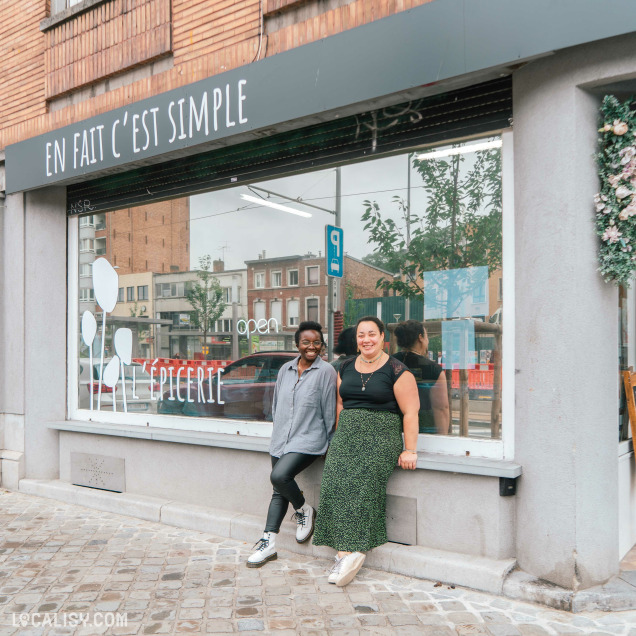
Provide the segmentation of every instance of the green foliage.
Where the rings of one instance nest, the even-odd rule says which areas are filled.
[[[406,253],[405,249],[388,254],[385,254],[381,252],[373,252],[361,258],[361,260],[370,265],[392,273],[398,273],[400,269],[400,265],[404,260]]]
[[[202,344],[205,345],[208,332],[212,330],[214,324],[221,316],[226,306],[223,300],[223,292],[219,280],[211,273],[212,260],[210,255],[206,255],[199,258],[199,269],[197,273],[198,279],[186,293],[187,300],[193,308],[192,319],[194,328],[203,331]]]
[[[600,191],[594,198],[596,209],[596,230],[601,240],[599,251],[599,270],[606,282],[613,282],[617,285],[629,286],[636,269],[636,255],[633,250],[636,240],[636,150],[634,138],[636,134],[636,115],[633,109],[635,105],[634,98],[621,103],[615,96],[605,96],[601,108],[601,121],[599,145],[599,151],[596,156],[600,183]]]
[[[423,296],[423,273],[427,271],[455,269],[488,265],[489,273],[501,267],[502,259],[502,218],[501,153],[499,148],[474,152],[474,161],[468,169],[461,170],[467,156],[460,154],[441,159],[413,159],[411,163],[422,179],[422,186],[428,194],[426,208],[422,210],[411,210],[403,198],[396,196],[392,198],[400,213],[400,224],[390,217],[384,218],[376,201],[364,201],[365,210],[361,218],[369,235],[369,242],[375,245],[374,253],[392,264],[402,276],[392,281],[379,280],[376,286],[385,289],[392,289],[402,296],[414,298]]]
[[[356,300],[355,293],[355,286],[349,282],[346,282],[344,291],[345,297],[345,306],[346,310],[343,313],[343,323],[345,328],[348,327],[354,326],[360,317],[364,316],[364,303]]]

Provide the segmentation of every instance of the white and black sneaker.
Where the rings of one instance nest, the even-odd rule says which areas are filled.
[[[265,532],[262,538],[254,546],[255,550],[248,558],[246,565],[251,568],[257,568],[262,566],[269,561],[277,559],[277,554],[275,546],[275,538],[276,534],[272,532]]]
[[[360,552],[353,552],[343,557],[339,566],[338,572],[335,583],[339,587],[344,586],[351,582],[361,568],[366,556]]]
[[[305,503],[302,508],[297,510],[291,517],[297,522],[296,539],[297,543],[305,543],[310,539],[314,531],[314,523],[316,512],[309,504]]]
[[[340,558],[336,554],[335,559],[335,564],[331,567],[328,579],[329,584],[335,584],[338,578],[340,570],[341,565],[344,557]]]

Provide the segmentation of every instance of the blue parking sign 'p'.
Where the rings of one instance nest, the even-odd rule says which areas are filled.
[[[340,227],[329,225],[325,225],[325,243],[326,265],[326,271],[328,276],[342,278],[343,274],[344,259],[343,238],[343,231]]]

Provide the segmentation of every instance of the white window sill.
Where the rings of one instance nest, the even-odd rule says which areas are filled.
[[[270,438],[233,434],[202,431],[191,431],[145,426],[75,421],[68,420],[59,422],[50,422],[47,428],[63,431],[123,437],[226,448],[262,452],[269,452]],[[437,453],[419,452],[417,469],[495,477],[516,478],[522,474],[522,466],[510,461],[473,457],[446,455]]]

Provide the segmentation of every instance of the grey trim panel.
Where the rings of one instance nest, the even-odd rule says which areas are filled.
[[[270,437],[255,437],[148,427],[77,421],[49,422],[48,428],[63,431],[124,437],[169,442],[209,446],[261,452],[269,452]],[[522,474],[522,466],[513,462],[472,457],[460,457],[430,453],[420,452],[417,467],[419,469],[478,475],[483,476],[516,478]]]

